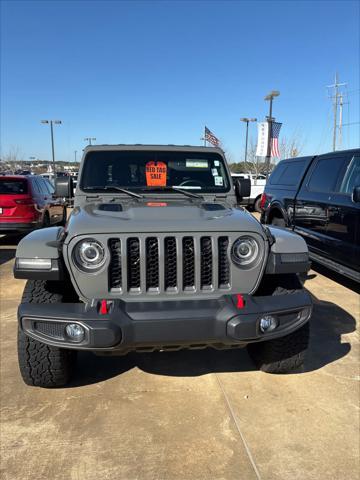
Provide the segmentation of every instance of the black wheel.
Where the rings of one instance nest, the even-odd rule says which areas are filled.
[[[254,203],[254,210],[259,213],[263,212],[262,211],[260,207],[261,199],[261,197],[259,197],[259,199],[258,197]]]
[[[67,217],[67,211],[66,207],[64,207],[63,212],[62,220],[59,223],[60,226],[64,226],[66,225]]]
[[[278,227],[285,228],[286,226],[285,220],[283,218],[275,217],[274,217],[271,222],[271,224]]]
[[[294,332],[281,338],[257,343],[252,343],[247,346],[248,352],[258,369],[268,373],[288,373],[297,369],[303,365],[308,347],[309,340],[310,325],[308,321],[307,323]],[[299,291],[301,287],[301,283],[296,275],[284,275],[282,280],[277,288],[273,291],[273,295],[290,295]]]
[[[25,383],[28,385],[44,387],[58,387],[66,385],[69,381],[76,362],[76,351],[69,350],[51,346],[42,343],[27,336],[19,326],[18,331],[18,357],[20,372]],[[26,284],[22,299],[22,303],[58,303],[63,301],[63,294],[53,285],[44,281],[38,280],[30,280]]]
[[[46,228],[50,226],[50,220],[49,213],[47,212],[45,212],[43,217],[42,228]]]

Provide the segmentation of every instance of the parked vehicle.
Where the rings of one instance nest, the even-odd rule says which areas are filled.
[[[263,210],[261,218],[262,223],[283,227],[291,228],[305,239],[308,245],[311,259],[355,280],[360,282],[360,149],[334,152],[322,155],[305,157],[280,161],[271,175],[260,204]]]
[[[249,196],[249,180],[241,178],[233,185],[223,151],[217,148],[182,146],[87,146],[81,164],[74,208],[65,228],[55,227],[32,232],[18,244],[14,271],[15,277],[28,279],[19,311],[18,353],[21,374],[26,384],[47,387],[67,384],[75,363],[75,352],[83,350],[104,354],[124,354],[131,351],[177,350],[181,348],[228,348],[248,346],[249,352],[258,367],[267,372],[278,373],[292,371],[302,365],[309,340],[309,320],[312,309],[311,297],[302,287],[297,274],[309,270],[308,251],[305,241],[298,235],[281,229],[264,227],[244,209],[236,207],[242,196]],[[56,178],[56,195],[71,197],[71,177]]]
[[[249,207],[258,212],[261,212],[260,203],[262,194],[263,194],[266,182],[266,176],[261,174],[256,175],[249,173],[231,173],[232,178],[236,180],[238,178],[247,178],[251,180],[251,187],[250,196],[245,198],[244,197],[240,204]]]
[[[29,176],[0,176],[0,233],[27,231],[56,224],[64,224],[66,220],[66,209],[64,201],[53,197],[54,193],[54,187],[48,180],[36,175]]]
[[[52,185],[54,185],[55,182],[54,181],[55,175],[52,173],[46,172],[48,173],[41,173],[40,175],[41,177],[46,179],[49,180]]]

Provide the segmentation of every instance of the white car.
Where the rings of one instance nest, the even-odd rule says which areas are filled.
[[[250,197],[243,198],[242,205],[248,206],[253,208],[256,212],[261,212],[260,205],[261,197],[265,187],[266,181],[266,176],[262,174],[240,173],[231,173],[232,179],[241,178],[249,178],[251,181],[251,193]]]

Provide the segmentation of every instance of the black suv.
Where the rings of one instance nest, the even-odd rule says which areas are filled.
[[[262,223],[291,228],[304,237],[308,245],[311,258],[316,261],[334,270],[355,280],[360,282],[360,148],[314,156],[283,160],[275,168],[268,181],[261,202],[262,213],[261,218]]]

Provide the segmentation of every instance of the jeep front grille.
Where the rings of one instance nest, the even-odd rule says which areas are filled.
[[[168,236],[162,235],[160,236],[117,238],[111,238],[108,243],[111,257],[109,268],[109,292],[114,293],[140,293],[144,294],[159,293],[170,293],[227,290],[231,289],[231,285],[229,253],[229,238],[224,236]]]

